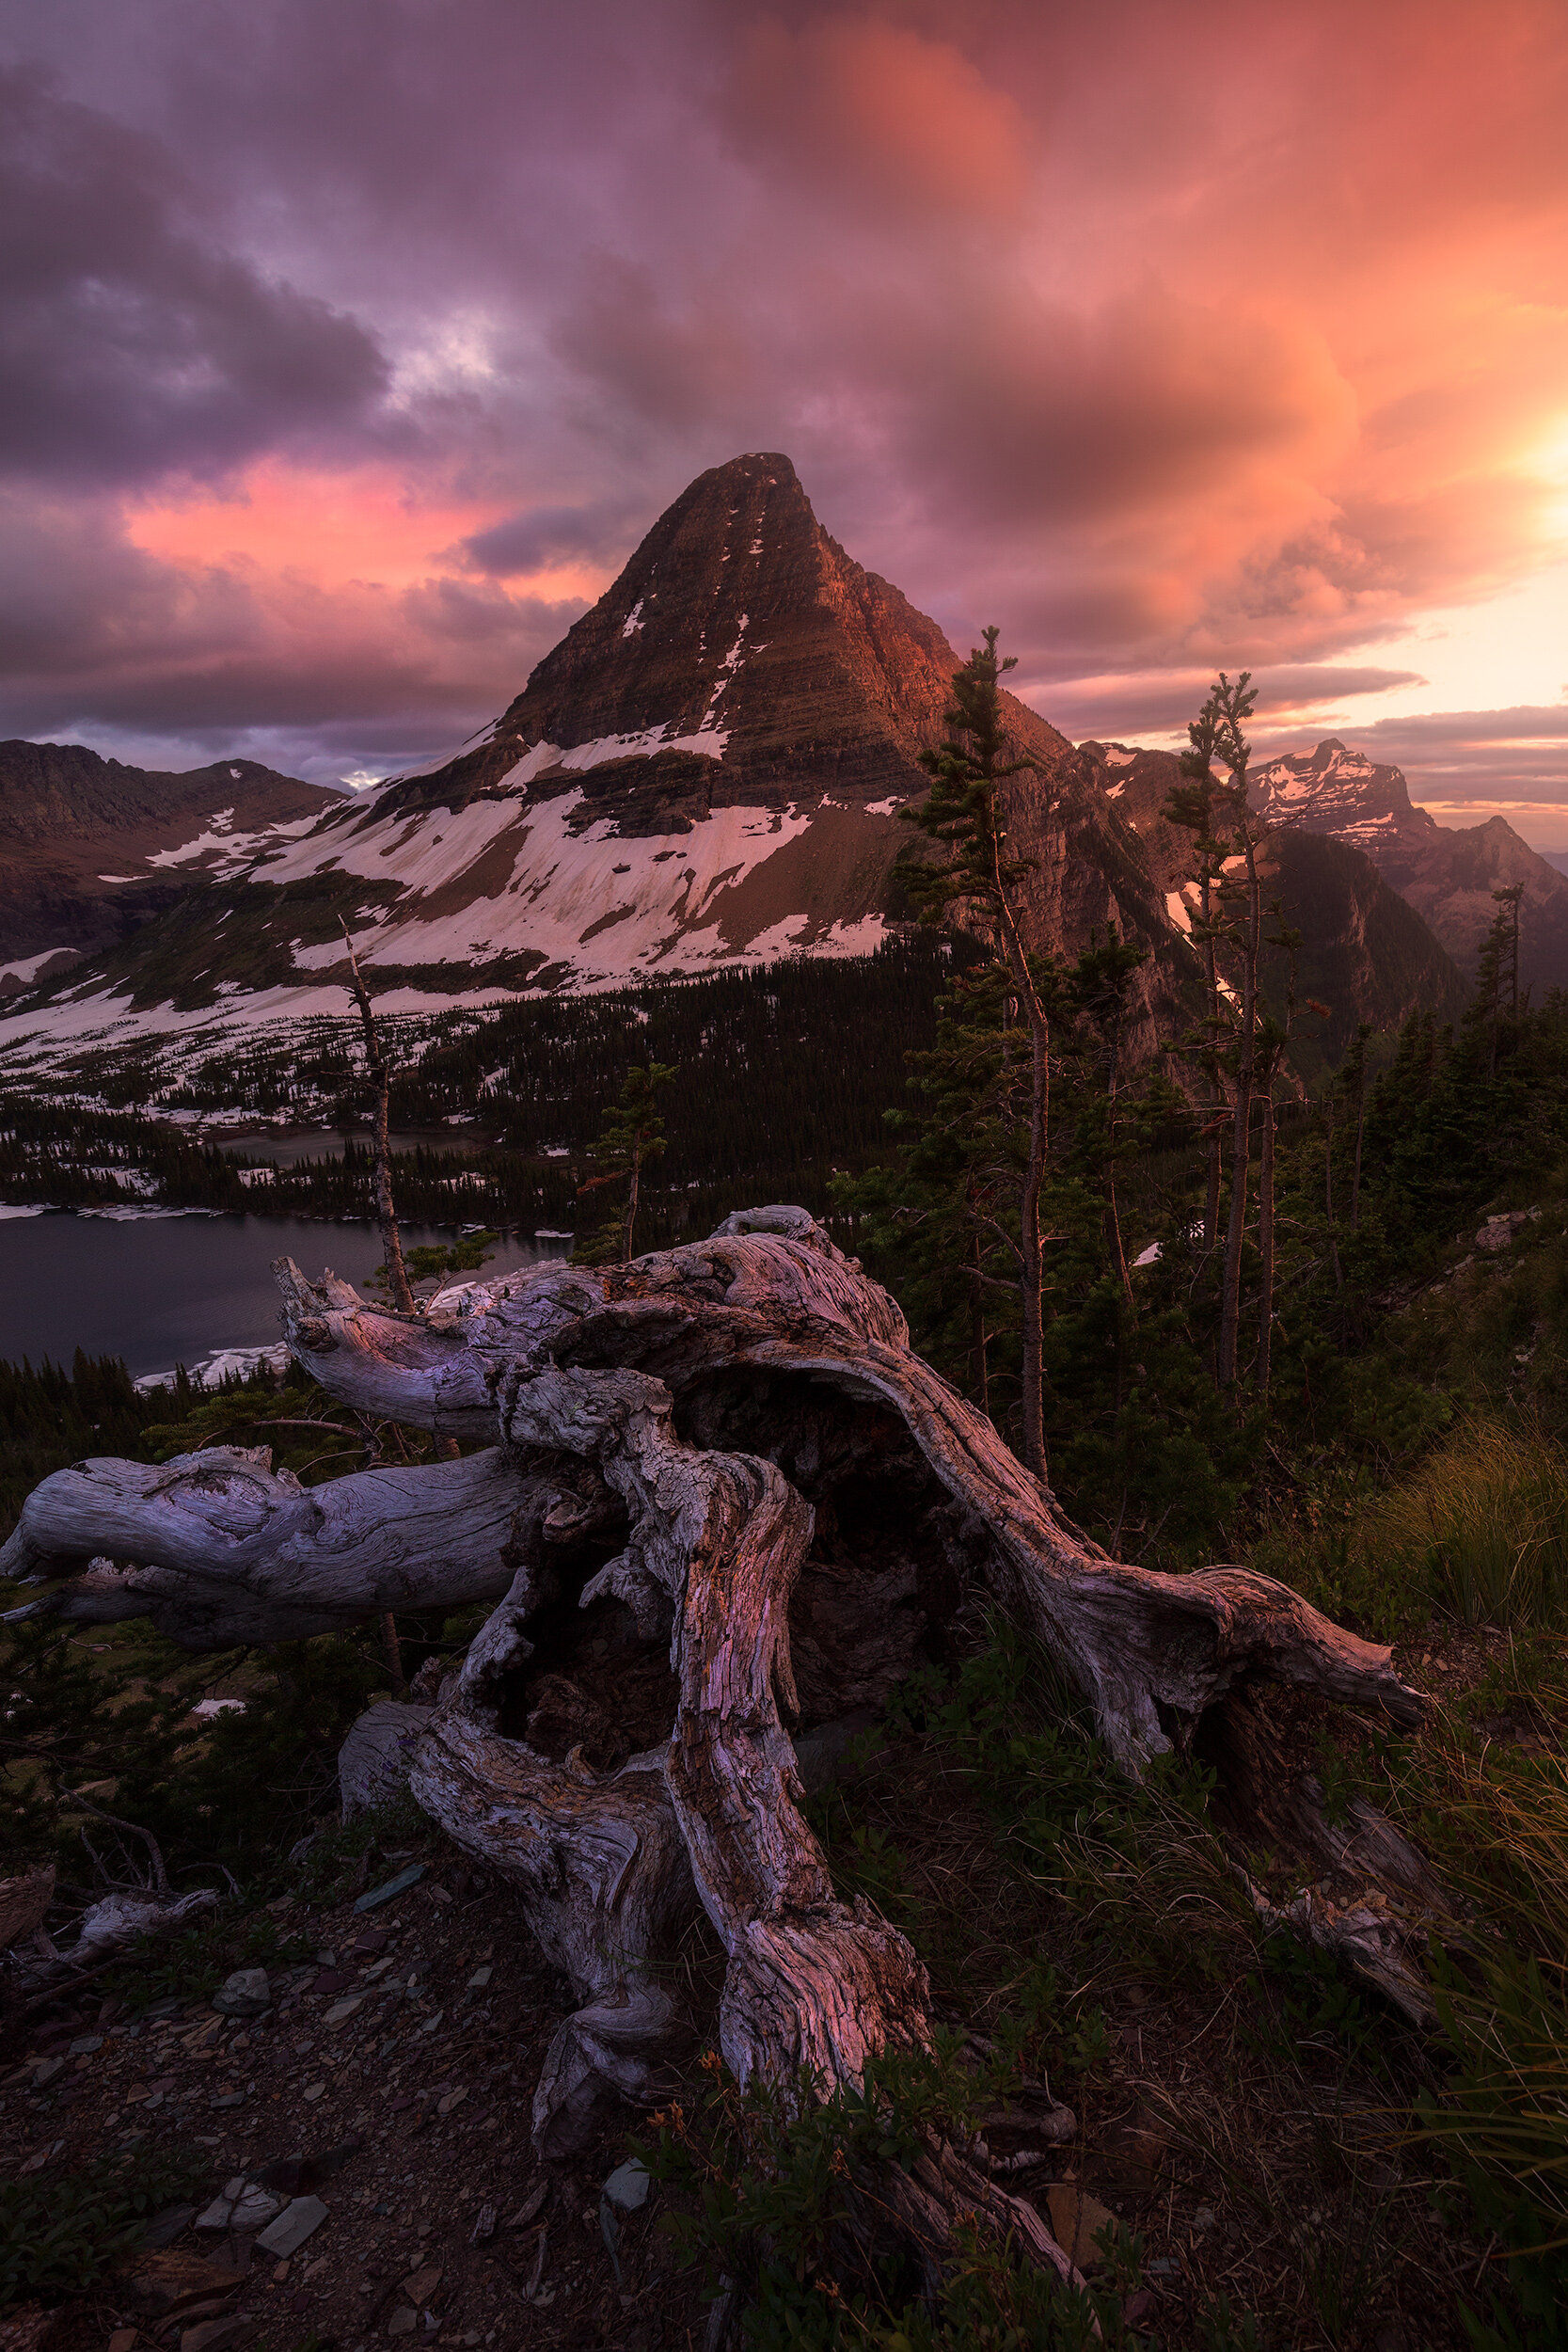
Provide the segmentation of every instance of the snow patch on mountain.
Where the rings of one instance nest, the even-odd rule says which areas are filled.
[[[670,723],[623,735],[609,736],[566,748],[544,741],[534,745],[501,779],[503,787],[525,786],[548,771],[584,772],[617,760],[668,751],[689,753],[721,761],[728,739],[728,730],[711,725],[706,715],[697,732],[686,735],[672,734]]]
[[[150,852],[146,863],[152,869],[166,869],[205,862],[214,879],[228,879],[245,870],[276,841],[288,840],[312,831],[322,820],[315,815],[250,832],[238,834],[232,830],[232,812],[227,812],[230,821],[226,825],[217,818],[210,820],[209,829],[175,848]],[[102,877],[106,880],[128,880],[132,878]]]
[[[410,821],[392,816],[332,845],[330,858],[320,859],[321,842],[304,844],[265,870],[270,881],[333,869],[402,883],[404,898],[356,936],[356,951],[368,966],[466,962],[531,950],[571,971],[575,987],[595,989],[632,979],[786,955],[809,944],[814,954],[868,953],[885,932],[880,916],[822,925],[800,902],[800,875],[784,854],[812,830],[814,808],[726,807],[679,832],[626,837],[607,817],[580,823],[580,788],[544,803],[485,799],[454,813],[439,808]],[[339,943],[326,941],[293,950],[301,971],[329,968],[342,957]]]

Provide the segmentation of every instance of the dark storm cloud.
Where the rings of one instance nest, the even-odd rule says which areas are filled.
[[[281,597],[268,580],[219,564],[193,570],[164,562],[129,543],[103,517],[65,500],[35,500],[0,495],[0,645],[4,648],[7,727],[13,732],[56,739],[77,723],[167,738],[181,734],[224,748],[224,730],[325,728],[346,719],[370,746],[379,731],[403,744],[436,729],[445,740],[496,713],[488,681],[496,675],[521,679],[582,611],[582,599],[549,600],[508,594],[498,582],[439,578],[393,591],[364,583],[355,597],[296,583]]]
[[[1562,807],[1568,800],[1568,703],[1550,706],[1526,706],[1493,710],[1435,712],[1383,719],[1355,732],[1355,741],[1376,759],[1402,767],[1410,775],[1415,797],[1450,797]]]
[[[532,573],[577,560],[603,563],[615,561],[628,552],[643,516],[618,500],[606,504],[584,506],[542,506],[514,516],[461,542],[459,555],[466,569],[499,578]]]
[[[283,726],[291,679],[332,756],[482,722],[515,693],[550,625],[552,568],[591,588],[696,472],[751,448],[788,450],[828,529],[967,643],[996,618],[1045,711],[1078,733],[1135,734],[1186,715],[1171,686],[1243,661],[1284,684],[1293,668],[1367,663],[1425,607],[1481,597],[1538,563],[1550,496],[1525,458],[1560,419],[1568,341],[1561,227],[1568,189],[1561,1],[1289,0],[1262,13],[1231,0],[1106,0],[1095,10],[1006,0],[0,0],[0,41],[54,73],[10,85],[0,243],[15,289],[0,317],[0,465],[63,494],[26,542],[38,596],[17,602],[9,727],[69,676],[89,707],[208,728],[231,692],[235,724]],[[150,510],[230,468],[205,532],[155,534]],[[325,554],[310,525],[315,494],[365,514]],[[398,502],[436,522],[425,544],[384,528]],[[245,530],[271,501],[295,535]]]
[[[77,483],[133,483],[175,467],[198,472],[362,420],[387,384],[387,365],[365,326],[211,244],[197,229],[198,198],[164,148],[94,110],[62,100],[35,72],[0,72],[0,464],[8,472]]]

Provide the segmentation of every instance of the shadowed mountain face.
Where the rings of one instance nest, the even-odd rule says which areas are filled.
[[[1276,820],[1261,852],[1265,898],[1280,900],[1287,926],[1302,933],[1296,989],[1298,1007],[1313,998],[1327,1007],[1327,1018],[1301,1011],[1296,1029],[1295,1065],[1309,1078],[1339,1061],[1362,1020],[1381,1030],[1398,1027],[1412,1012],[1431,1008],[1442,1022],[1459,1018],[1469,992],[1454,961],[1418,911],[1403,899],[1358,844]],[[1105,799],[1120,810],[1143,846],[1170,919],[1180,931],[1188,930],[1197,893],[1184,882],[1192,859],[1192,835],[1166,821],[1161,810],[1181,775],[1176,754],[1089,741],[1079,752],[1094,764]],[[1276,953],[1268,959],[1268,993],[1279,1011],[1287,980],[1285,959]]]
[[[1325,739],[1311,754],[1290,755],[1260,767],[1253,779],[1257,804],[1274,824],[1332,836],[1366,851],[1387,882],[1418,911],[1463,971],[1469,973],[1497,910],[1491,893],[1501,887],[1522,884],[1520,977],[1540,998],[1551,986],[1568,987],[1568,879],[1498,817],[1466,829],[1441,828],[1426,809],[1413,804],[1401,770],[1378,764],[1335,739]]]
[[[225,761],[184,773],[150,771],[103,758],[85,747],[15,740],[0,743],[0,992],[13,993],[23,982],[14,977],[6,992],[7,965],[34,968],[54,951],[72,958],[119,941],[182,896],[195,879],[235,872],[254,856],[262,837],[282,825],[306,830],[338,796],[246,760]]]

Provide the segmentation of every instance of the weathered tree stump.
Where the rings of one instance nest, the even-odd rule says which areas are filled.
[[[906,1940],[866,1904],[841,1902],[807,1820],[786,1715],[804,1730],[882,1700],[970,1588],[986,1586],[1085,1694],[1110,1754],[1129,1775],[1206,1725],[1212,1749],[1243,1757],[1235,1798],[1271,1835],[1323,1820],[1307,1795],[1261,1806],[1247,1692],[1273,1679],[1413,1723],[1423,1706],[1379,1648],[1331,1624],[1282,1585],[1233,1566],[1169,1577],[1116,1562],[1071,1524],[986,1420],[913,1353],[901,1311],[802,1210],[776,1207],[731,1216],[709,1240],[603,1270],[548,1264],[471,1287],[455,1315],[398,1316],[280,1261],[287,1338],[297,1359],[344,1405],[488,1448],[461,1461],[349,1476],[306,1493],[256,1454],[218,1448],[154,1470],[98,1460],[55,1475],[33,1493],[0,1566],[54,1578],[105,1553],[135,1567],[87,1569],[34,1605],[85,1622],[140,1612],[196,1649],[310,1633],[389,1609],[496,1605],[417,1745],[411,1787],[449,1836],[518,1885],[540,1943],[582,2002],[551,2047],[533,2106],[540,2150],[570,2148],[604,2093],[651,2100],[683,2029],[659,1967],[701,1904],[728,1955],[718,2035],[739,2081],[857,2083],[868,2053],[929,2042],[927,1975]],[[1417,1981],[1407,1947],[1423,1931],[1402,1849],[1404,1932],[1377,1946],[1383,1988]],[[975,2176],[949,2150],[911,2199],[974,2196]],[[1390,1847],[1368,1831],[1347,1867],[1386,1895]],[[978,2201],[1033,2243],[1039,2225],[992,2183]]]

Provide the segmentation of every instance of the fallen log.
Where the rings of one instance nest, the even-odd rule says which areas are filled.
[[[601,1270],[547,1264],[467,1287],[456,1315],[399,1318],[280,1261],[285,1331],[295,1359],[343,1404],[442,1435],[492,1441],[469,1460],[348,1477],[303,1495],[254,1457],[223,1449],[152,1471],[96,1462],[43,1482],[7,1552],[39,1573],[99,1553],[135,1561],[120,1593],[190,1647],[281,1638],[388,1608],[498,1604],[414,1749],[411,1788],[450,1836],[519,1886],[540,1945],[575,1985],[580,2007],[555,2040],[534,2100],[537,2145],[557,2153],[579,2140],[600,2095],[655,2098],[685,2030],[664,1967],[700,1903],[727,1955],[719,2041],[740,2081],[856,2083],[870,2053],[930,2042],[926,1974],[905,1938],[863,1903],[841,1902],[807,1820],[786,1715],[803,1731],[883,1700],[970,1589],[987,1588],[1085,1695],[1111,1756],[1135,1779],[1155,1756],[1213,1730],[1262,1683],[1287,1682],[1411,1724],[1424,1705],[1379,1648],[1333,1625],[1283,1585],[1235,1566],[1169,1577],[1115,1561],[1071,1523],[984,1418],[914,1354],[901,1311],[801,1210],[778,1206],[733,1216],[708,1240]],[[1394,1897],[1413,1915],[1421,1898],[1402,1857],[1367,1826],[1347,1866],[1383,1897],[1379,1858],[1405,1868]],[[77,1617],[109,1605],[88,1574],[37,1603]],[[1343,1906],[1313,1911],[1307,1931],[1332,1945]],[[1405,1963],[1385,1937],[1374,1955],[1385,1986]],[[974,2178],[951,2152],[933,2155],[933,2179]],[[1351,1964],[1370,1948],[1359,1918],[1342,1939]]]

